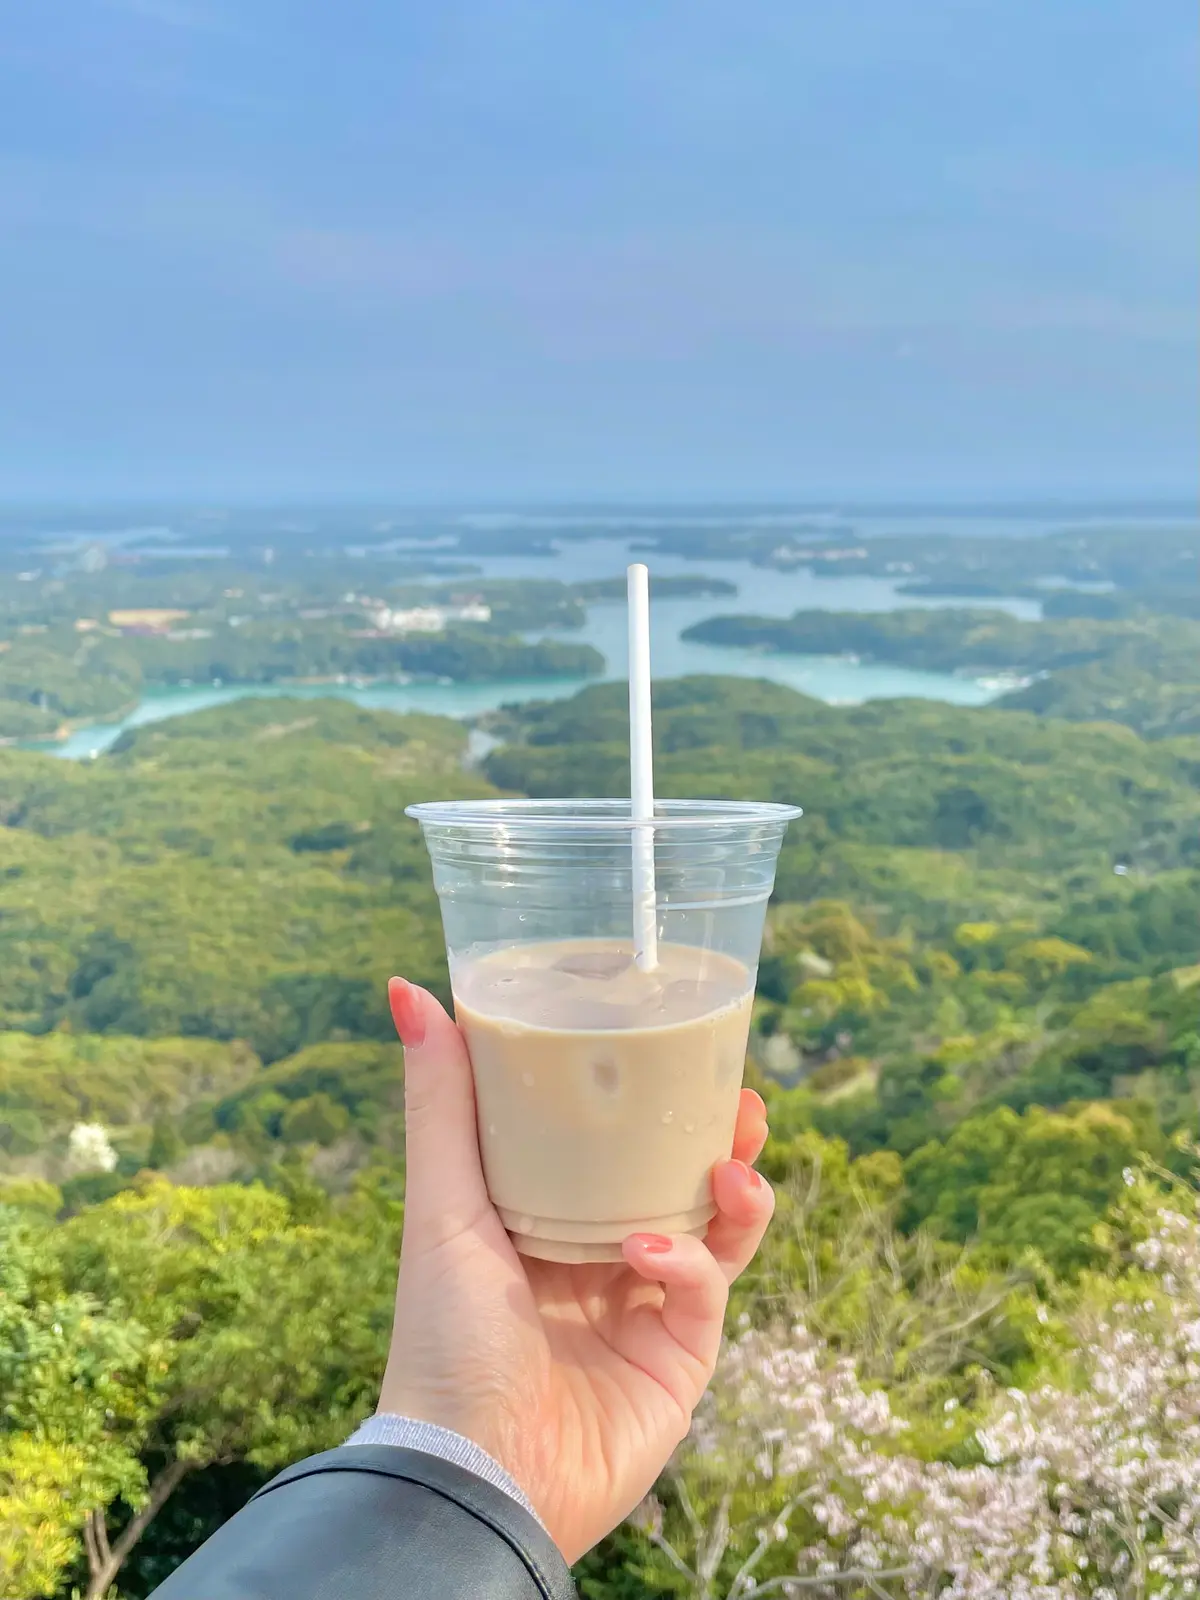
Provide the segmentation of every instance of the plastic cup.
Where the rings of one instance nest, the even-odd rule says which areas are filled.
[[[490,1196],[520,1252],[567,1262],[620,1260],[620,1242],[632,1232],[703,1232],[714,1213],[710,1169],[731,1152],[764,918],[786,825],[801,813],[795,806],[723,801],[659,801],[653,826],[659,964],[652,972],[639,971],[633,959],[633,823],[629,800],[492,800],[421,804],[408,809],[422,826],[441,908],[455,1005],[472,1061],[481,1152]]]

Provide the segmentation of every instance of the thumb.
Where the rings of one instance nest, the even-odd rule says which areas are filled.
[[[405,1235],[422,1245],[432,1244],[474,1225],[490,1206],[479,1154],[473,1082],[467,1051],[460,1030],[432,994],[397,977],[390,980],[388,992],[393,1020],[404,1048],[406,1180]]]

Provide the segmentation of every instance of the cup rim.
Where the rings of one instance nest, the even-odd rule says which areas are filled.
[[[717,825],[786,824],[804,814],[800,806],[775,802],[664,799],[656,801],[653,822],[632,818],[630,799],[497,798],[472,800],[423,802],[406,807],[406,814],[420,823],[491,832],[498,827],[531,832],[548,826],[575,830],[627,832],[652,826],[655,833]]]

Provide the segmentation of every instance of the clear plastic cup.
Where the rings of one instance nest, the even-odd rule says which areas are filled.
[[[408,810],[422,825],[442,912],[456,1012],[472,1059],[481,1150],[489,1193],[519,1250],[528,1255],[570,1262],[620,1260],[620,1243],[630,1232],[703,1232],[712,1215],[711,1168],[731,1151],[764,918],[786,825],[801,813],[796,806],[722,801],[659,801],[653,827],[659,961],[651,972],[638,968],[633,953],[633,829],[629,800],[491,800],[420,804]]]

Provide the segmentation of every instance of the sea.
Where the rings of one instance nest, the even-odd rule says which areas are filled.
[[[744,560],[694,560],[671,554],[638,554],[634,547],[645,541],[647,529],[612,537],[600,525],[596,537],[564,539],[550,554],[470,555],[487,578],[557,578],[567,582],[619,576],[631,560],[645,559],[651,568],[653,672],[656,678],[708,673],[759,677],[782,683],[831,704],[850,705],[881,698],[917,697],[966,706],[983,705],[1016,685],[1011,680],[919,671],[860,661],[851,656],[779,656],[750,649],[717,647],[684,640],[681,633],[694,623],[714,615],[731,613],[788,616],[800,609],[880,612],[903,608],[964,604],[951,599],[920,599],[898,592],[901,580],[851,575],[818,578],[805,568],[786,571],[759,568]],[[570,696],[591,679],[567,678],[473,682],[355,682],[254,686],[214,683],[148,690],[138,706],[121,720],[78,727],[63,741],[42,747],[65,759],[91,759],[105,752],[126,730],[250,697],[312,698],[335,695],[366,707],[469,718],[502,705]],[[592,644],[604,656],[606,678],[621,679],[627,670],[624,602],[592,603],[584,628],[528,635]],[[677,574],[717,576],[737,584],[737,595],[653,599],[653,577]],[[974,602],[1034,621],[1042,614],[1038,600],[1013,597]]]

